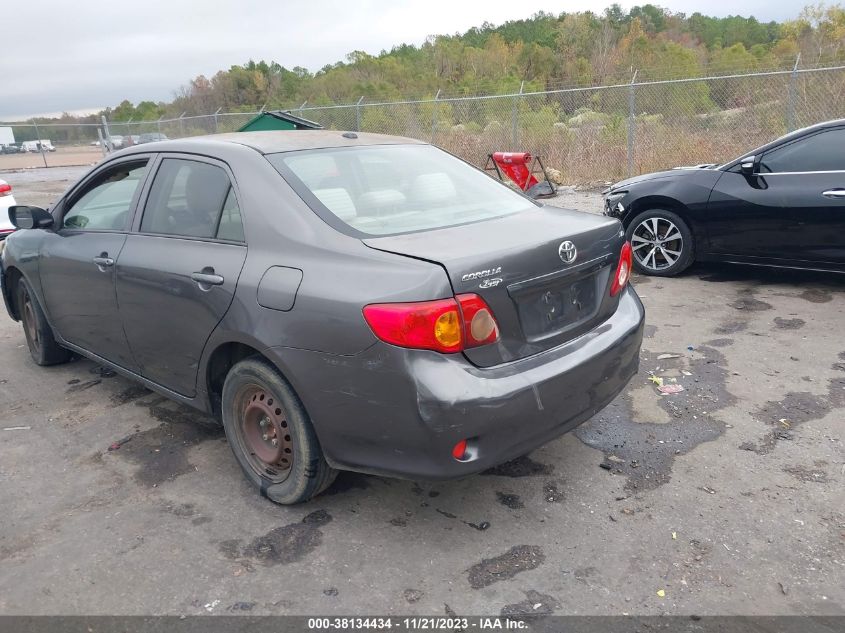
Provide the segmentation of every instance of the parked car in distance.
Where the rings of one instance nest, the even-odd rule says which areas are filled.
[[[0,153],[5,154],[16,154],[22,151],[19,145],[12,143],[11,144],[3,145],[0,149]]]
[[[161,133],[145,133],[138,136],[137,144],[141,144],[160,141],[169,140],[165,134]]]
[[[42,147],[44,151],[53,152],[57,151],[49,139],[43,139],[42,140],[30,141],[24,141],[20,146],[22,152],[41,152]]]
[[[4,180],[0,179],[0,241],[4,240],[9,235],[14,232],[15,228],[10,219],[8,211],[9,208],[16,205],[15,199],[12,193],[12,187]]]
[[[114,149],[121,149],[124,145],[124,136],[120,135],[110,135],[109,139]]]
[[[73,350],[158,392],[221,418],[237,462],[257,490],[277,503],[295,503],[309,499],[328,486],[339,469],[418,479],[446,479],[468,475],[523,455],[580,424],[612,401],[637,371],[645,312],[629,281],[630,249],[618,220],[538,204],[451,155],[420,141],[382,135],[329,131],[234,133],[143,145],[116,152],[84,176],[48,211],[24,206],[11,208],[17,227],[0,259],[0,279],[9,315],[21,321],[32,358],[41,366],[66,361]]]
[[[635,268],[643,273],[660,276],[675,276],[697,260],[840,272],[845,272],[845,119],[826,122],[790,133],[723,165],[704,165],[642,175],[616,183],[605,192],[605,214],[622,220],[632,245]]]

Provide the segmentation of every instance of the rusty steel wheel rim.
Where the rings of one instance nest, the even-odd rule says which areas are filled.
[[[256,473],[277,483],[285,480],[290,472],[293,460],[293,446],[287,416],[283,405],[266,389],[258,385],[248,385],[241,389],[236,400],[239,437],[250,465]]]
[[[31,344],[37,349],[40,345],[37,326],[36,324],[35,313],[31,298],[28,292],[24,290],[23,305],[23,316],[24,326]]]

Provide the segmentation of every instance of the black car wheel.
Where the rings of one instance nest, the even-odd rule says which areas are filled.
[[[247,477],[260,491],[262,495],[279,504],[294,504],[306,501],[317,495],[331,484],[338,473],[327,464],[305,408],[287,381],[267,362],[258,358],[249,358],[238,363],[229,371],[224,384],[222,399],[223,422],[227,437],[237,460]]]
[[[32,358],[38,365],[45,366],[57,364],[68,361],[72,353],[58,344],[38,301],[31,288],[25,280],[21,279],[17,288],[17,306],[24,330],[28,348]]]
[[[692,233],[686,223],[675,212],[659,209],[652,209],[636,215],[628,225],[626,235],[632,247],[634,265],[637,271],[645,274],[657,276],[674,276],[686,269],[694,261],[694,245]]]

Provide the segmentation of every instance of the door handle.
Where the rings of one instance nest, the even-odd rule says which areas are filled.
[[[195,272],[191,274],[191,279],[202,287],[203,286],[215,286],[222,285],[225,277],[215,274],[211,268],[211,272],[204,272],[209,270],[205,268],[203,272]]]
[[[828,198],[845,198],[845,188],[837,188],[835,189],[831,189],[823,192],[822,195]]]
[[[93,258],[93,262],[101,269],[113,266],[115,262],[114,263],[114,259],[110,258],[107,253],[103,252],[102,254]]]

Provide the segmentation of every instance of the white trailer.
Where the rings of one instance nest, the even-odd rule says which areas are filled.
[[[13,128],[8,126],[0,126],[0,146],[10,145],[15,143]]]

